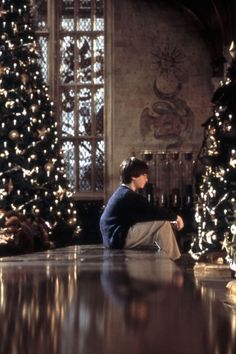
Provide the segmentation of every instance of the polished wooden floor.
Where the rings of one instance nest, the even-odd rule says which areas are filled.
[[[198,354],[236,354],[236,317],[234,311],[230,310],[207,289],[196,285],[191,275],[185,272],[162,254],[152,250],[134,251],[108,251],[99,246],[75,246],[38,253],[0,259],[0,353],[9,354],[76,354]]]

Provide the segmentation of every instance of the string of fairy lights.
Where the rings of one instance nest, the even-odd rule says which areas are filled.
[[[227,78],[221,82],[213,97],[212,101],[214,105],[213,110],[213,115],[203,124],[205,133],[200,160],[204,166],[198,193],[195,214],[197,229],[196,235],[193,239],[191,246],[190,252],[194,259],[199,259],[207,252],[220,248],[226,251],[226,261],[229,263],[232,270],[236,270],[236,165],[236,106],[235,102],[236,88],[236,52],[234,42],[232,42],[230,49],[230,53],[233,59],[228,71]]]
[[[71,225],[75,225],[77,221],[77,215],[72,198],[72,193],[67,183],[66,166],[60,146],[54,112],[54,105],[49,96],[47,87],[43,80],[39,62],[39,51],[31,23],[30,4],[27,0],[20,1],[6,0],[0,0],[0,7],[0,140],[0,209],[6,210],[10,209],[20,211],[24,214],[31,213],[40,215],[52,222],[64,218]]]

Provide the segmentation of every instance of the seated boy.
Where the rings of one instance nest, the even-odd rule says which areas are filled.
[[[150,247],[156,244],[171,260],[177,260],[181,256],[171,223],[175,221],[178,231],[184,227],[184,223],[181,217],[170,210],[150,204],[146,198],[137,192],[144,187],[148,180],[148,167],[146,162],[134,157],[130,157],[122,162],[120,166],[120,172],[121,184],[113,194],[109,200],[104,210],[100,220],[100,230],[103,238],[103,242],[106,247],[116,249],[127,248]]]

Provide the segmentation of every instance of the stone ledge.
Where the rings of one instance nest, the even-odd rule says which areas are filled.
[[[194,277],[195,276],[199,278],[231,278],[231,272],[230,268],[228,264],[218,264],[200,263],[196,263],[193,269],[194,273]]]

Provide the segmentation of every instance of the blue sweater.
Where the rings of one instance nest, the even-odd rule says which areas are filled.
[[[145,197],[133,191],[125,185],[121,185],[112,195],[107,204],[100,219],[100,230],[102,235],[104,246],[108,248],[123,248],[128,231],[130,227],[139,222],[142,222],[158,220],[167,220],[172,221],[176,220],[177,215],[166,208],[161,208],[149,203]]]

